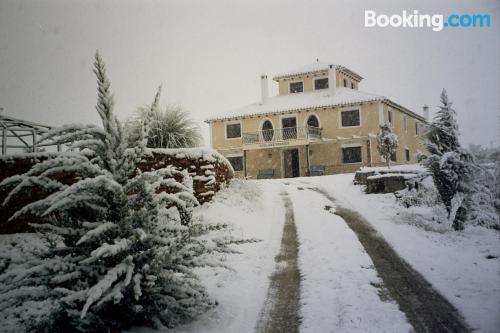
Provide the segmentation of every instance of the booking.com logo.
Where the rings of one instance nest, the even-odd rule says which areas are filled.
[[[445,20],[445,16],[441,14],[420,14],[417,9],[410,12],[403,10],[401,14],[385,15],[387,14],[378,14],[372,10],[365,10],[365,27],[389,27],[418,28],[432,28],[433,31],[440,31],[447,27],[455,28],[460,27],[472,27],[479,28],[490,27],[491,23],[490,15],[486,14],[451,14]]]

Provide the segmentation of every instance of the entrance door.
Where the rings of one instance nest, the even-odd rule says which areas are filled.
[[[289,149],[283,151],[284,176],[285,178],[298,177],[300,176],[299,167],[299,153],[298,149]]]

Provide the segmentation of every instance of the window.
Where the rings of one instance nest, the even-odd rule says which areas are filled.
[[[389,124],[393,125],[393,114],[391,110],[388,110],[388,120]]]
[[[294,93],[303,92],[303,82],[291,82],[290,85],[290,93]]]
[[[350,111],[341,111],[341,127],[345,127],[360,126],[360,117],[359,110],[352,110]]]
[[[319,122],[318,118],[314,115],[310,115],[307,119],[307,126],[312,127],[320,128],[319,123]]]
[[[329,87],[328,82],[328,78],[320,78],[322,79],[318,79],[314,80],[314,88],[315,90],[326,89]]]
[[[405,115],[403,115],[403,127],[405,132],[407,132],[407,116]]]
[[[419,126],[420,127],[418,122],[415,122],[415,134],[418,135],[420,134],[420,130]]]
[[[271,141],[274,135],[273,126],[271,121],[269,120],[265,120],[262,125],[262,136],[265,141]]]
[[[235,157],[227,157],[227,159],[230,163],[235,171],[243,171],[243,156],[237,156]]]
[[[239,123],[235,123],[231,124],[226,124],[226,137],[227,139],[240,138],[241,136],[241,124]]]
[[[343,86],[346,87],[347,87],[347,79],[343,79]]]
[[[356,146],[358,147],[348,147],[342,148],[342,153],[343,163],[358,163],[362,162],[361,150],[361,146]]]
[[[353,81],[351,84],[351,88],[354,89],[355,89],[355,84]]]
[[[411,161],[410,160],[410,151],[407,147],[405,150],[405,157],[407,162]]]
[[[392,162],[397,162],[397,154],[395,151],[391,156],[390,158]]]

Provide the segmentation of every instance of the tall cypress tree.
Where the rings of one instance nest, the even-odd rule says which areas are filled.
[[[443,89],[441,96],[441,105],[433,120],[429,125],[424,144],[431,155],[424,156],[422,162],[431,171],[436,186],[448,213],[448,218],[450,223],[455,230],[463,230],[467,217],[468,210],[470,207],[470,198],[472,190],[472,179],[474,171],[474,161],[472,155],[465,150],[461,148],[458,136],[458,125],[456,119],[456,111],[452,108],[452,104],[448,99],[447,91]]]

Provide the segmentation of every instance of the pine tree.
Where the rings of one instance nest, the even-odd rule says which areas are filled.
[[[47,250],[29,258],[15,269],[5,269],[0,276],[0,310],[2,317],[17,321],[18,325],[29,331],[44,332],[115,332],[134,324],[155,326],[159,323],[170,327],[199,314],[214,305],[192,269],[202,265],[223,266],[212,254],[223,252],[234,252],[227,246],[233,242],[231,238],[214,241],[201,236],[226,226],[206,225],[192,219],[192,209],[197,203],[192,191],[192,180],[188,173],[170,166],[152,172],[141,172],[135,168],[135,163],[141,156],[147,138],[143,136],[136,148],[127,150],[122,126],[113,113],[113,98],[102,58],[96,52],[94,68],[98,83],[98,101],[96,109],[102,121],[102,128],[94,125],[68,125],[52,130],[41,139],[69,144],[70,151],[52,159],[37,164],[25,174],[14,176],[3,181],[0,186],[14,186],[3,204],[8,204],[24,189],[42,188],[49,195],[22,208],[15,216],[29,213],[44,217],[47,223],[35,225],[48,241]],[[62,173],[72,175],[73,183],[53,177]],[[150,109],[157,108],[159,90]],[[148,122],[143,124],[143,133],[147,133]]]
[[[384,124],[380,126],[380,130],[377,136],[377,146],[379,153],[386,161],[388,169],[390,165],[391,160],[396,153],[397,149],[399,145],[398,138],[396,134],[392,132],[392,128],[388,124]]]
[[[427,148],[430,154],[423,157],[422,163],[429,169],[433,176],[434,182],[448,213],[448,219],[454,230],[463,230],[467,219],[468,212],[471,207],[471,197],[474,191],[473,177],[476,170],[473,156],[460,146],[458,135],[458,125],[456,121],[456,112],[452,107],[452,103],[448,100],[447,91],[443,89],[441,96],[441,105],[432,122],[429,127],[424,144]]]

